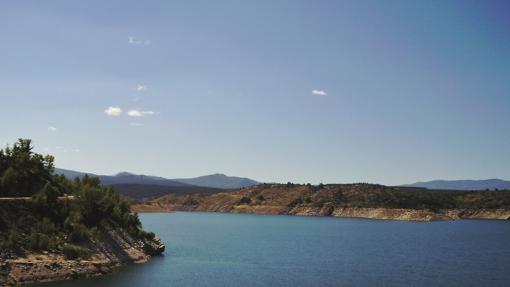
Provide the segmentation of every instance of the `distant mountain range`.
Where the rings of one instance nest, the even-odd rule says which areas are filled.
[[[185,178],[169,179],[157,176],[141,175],[126,172],[122,172],[115,175],[100,175],[64,169],[55,168],[55,174],[63,174],[69,178],[83,177],[86,174],[93,176],[99,177],[103,184],[115,186],[118,191],[127,196],[136,199],[144,199],[153,198],[167,194],[188,194],[197,193],[210,194],[220,192],[226,189],[232,190],[256,185],[260,183],[248,178],[229,176],[220,173],[192,178]],[[440,190],[481,190],[510,189],[510,181],[498,179],[487,179],[485,180],[436,180],[419,182],[403,185],[405,187],[413,187]]]
[[[69,178],[83,177],[86,174],[100,178],[102,184],[109,185],[147,185],[160,186],[183,187],[206,187],[218,189],[235,189],[252,186],[258,184],[258,182],[247,178],[235,177],[227,176],[223,174],[216,174],[192,178],[180,179],[169,179],[161,177],[135,174],[126,172],[122,172],[115,175],[100,175],[56,168],[55,171],[56,174],[62,174]]]
[[[176,181],[196,186],[208,187],[228,189],[236,189],[244,187],[248,187],[259,184],[258,182],[248,178],[235,177],[231,176],[227,176],[224,174],[214,174],[212,175],[202,176],[193,178],[177,179],[173,179]]]
[[[458,190],[484,190],[488,189],[491,190],[500,189],[498,190],[506,189],[510,189],[510,181],[503,180],[499,179],[487,179],[485,180],[435,180],[423,182],[417,182],[412,184],[402,185],[409,187],[420,187],[430,189],[435,189]]]

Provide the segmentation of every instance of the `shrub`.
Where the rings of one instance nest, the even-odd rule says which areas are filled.
[[[68,259],[75,260],[73,259],[86,258],[89,256],[89,250],[80,246],[66,243],[63,247],[63,253],[65,258]]]
[[[29,243],[29,248],[33,250],[48,250],[48,249],[50,245],[50,239],[47,235],[35,232],[34,232],[30,234],[28,245]]]
[[[287,205],[290,208],[292,208],[303,203],[303,202],[302,198],[297,198],[293,200]]]
[[[251,198],[245,196],[243,197],[242,197],[239,203],[240,204],[250,204],[251,202]]]
[[[70,241],[76,243],[87,242],[90,238],[91,236],[89,231],[86,226],[85,226],[81,224],[74,224],[70,233],[69,236]]]
[[[198,201],[192,198],[187,198],[183,203],[183,205],[187,206],[191,206],[198,205],[199,203]]]
[[[15,253],[21,253],[22,249],[21,248],[22,239],[20,234],[18,230],[14,229],[10,230],[5,239],[2,245],[2,249],[9,250]]]

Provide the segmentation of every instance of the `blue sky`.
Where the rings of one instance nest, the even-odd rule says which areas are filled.
[[[510,3],[506,1],[278,1],[1,1],[0,6],[0,143],[4,146],[21,137],[33,139],[38,152],[55,154],[58,167],[105,174],[127,171],[170,177],[189,177],[220,172],[270,182],[368,182],[398,184],[430,179],[491,178],[510,178],[510,19]]]

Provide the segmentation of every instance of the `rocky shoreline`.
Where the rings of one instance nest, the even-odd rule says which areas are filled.
[[[149,201],[132,204],[132,210],[138,212],[204,211],[209,212],[266,214],[274,214],[308,216],[327,216],[378,219],[420,221],[471,219],[491,219],[506,220],[510,218],[510,191],[475,191],[471,192],[431,190],[415,188],[395,187],[363,183],[348,184],[306,185],[290,183],[286,184],[263,184],[234,191],[230,191],[208,195],[204,194],[191,194],[185,195],[171,194]]]
[[[286,211],[280,206],[259,206],[239,205],[232,208],[226,208],[215,206],[190,206],[169,204],[153,203],[146,203],[136,204],[132,206],[133,210],[140,213],[187,211],[212,212],[239,213],[277,215],[316,216],[328,216],[352,218],[361,218],[387,220],[422,221],[425,222],[443,220],[476,219],[510,220],[510,210],[501,209],[487,210],[463,210],[457,209],[433,211],[431,210],[379,208],[335,208],[325,207],[321,208],[299,207]]]
[[[34,253],[27,254],[21,257],[16,257],[0,258],[0,286],[16,286],[58,281],[87,277],[97,276],[112,272],[115,268],[133,263],[142,263],[146,262],[153,256],[161,255],[165,249],[165,245],[160,239],[156,238],[149,240],[135,240],[125,233],[107,233],[104,240],[92,242],[89,246],[92,254],[88,259],[78,260],[71,260],[67,259],[61,254],[57,254],[46,252],[38,254]]]

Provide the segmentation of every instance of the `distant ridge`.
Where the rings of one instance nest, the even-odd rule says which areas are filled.
[[[121,172],[115,175],[100,175],[65,169],[55,168],[55,174],[62,174],[67,177],[72,179],[78,177],[82,177],[86,174],[92,176],[99,177],[102,183],[106,185],[145,185],[160,186],[183,187],[190,187],[195,186],[202,187],[206,187],[218,189],[235,189],[252,186],[258,184],[258,182],[248,178],[237,177],[233,176],[228,176],[220,173],[209,175],[192,178],[174,179],[169,179],[157,176],[139,175],[127,172]]]
[[[253,186],[258,184],[258,182],[248,178],[237,177],[233,176],[228,176],[224,174],[217,173],[215,174],[197,177],[193,178],[179,179],[174,179],[177,181],[197,186],[211,187],[215,188],[230,189],[236,189],[240,188]]]
[[[436,180],[421,182],[417,182],[412,184],[402,185],[409,187],[418,187],[430,189],[437,189],[460,190],[484,190],[488,189],[491,190],[500,189],[498,190],[506,189],[510,189],[510,181],[503,180],[499,179],[487,179],[485,180]]]
[[[102,184],[108,185],[127,184],[144,184],[148,185],[171,186],[191,186],[188,184],[160,177],[143,175],[139,175],[127,172],[121,172],[115,175],[98,175],[90,173],[87,173],[64,169],[55,168],[55,174],[62,174],[69,178],[83,177],[85,175],[95,176],[100,178]]]

